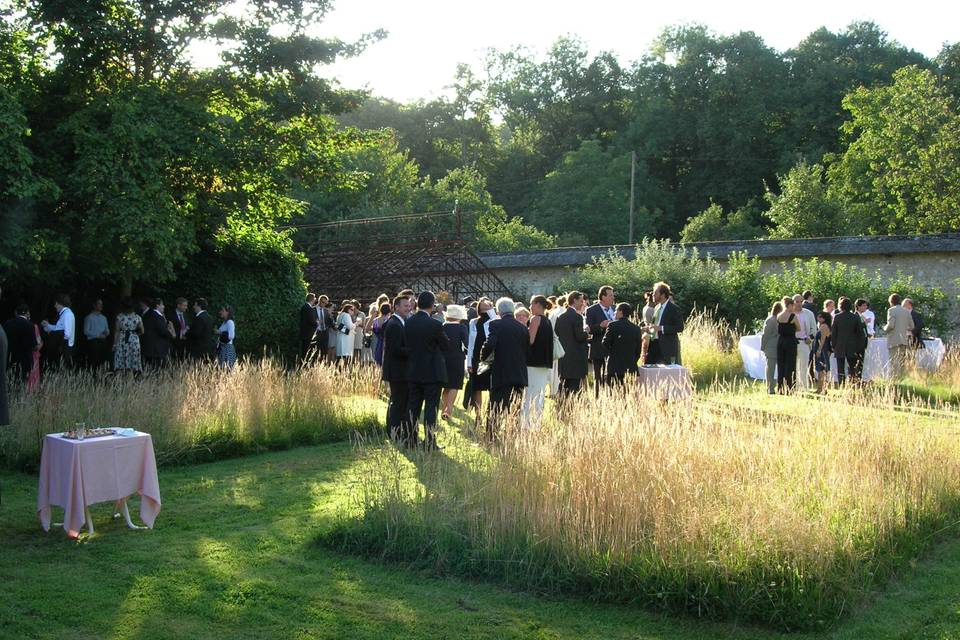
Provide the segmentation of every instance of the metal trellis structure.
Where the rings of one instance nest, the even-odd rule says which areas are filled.
[[[309,261],[304,270],[305,278],[314,292],[326,294],[335,302],[355,298],[367,303],[382,293],[392,295],[402,289],[446,291],[454,302],[468,295],[477,298],[484,294],[492,298],[512,295],[507,287],[483,262],[473,251],[463,233],[463,214],[457,208],[453,212],[414,214],[295,226],[294,243]]]

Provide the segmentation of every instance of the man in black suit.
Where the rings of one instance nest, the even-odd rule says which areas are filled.
[[[664,282],[659,282],[654,285],[653,290],[654,299],[657,304],[654,314],[654,327],[655,335],[651,336],[652,340],[657,342],[660,364],[681,364],[679,333],[683,331],[684,325],[683,317],[679,309],[672,299],[672,292],[670,286]]]
[[[916,349],[924,349],[925,345],[922,338],[922,333],[925,325],[923,315],[914,309],[912,298],[904,298],[902,305],[910,311],[911,317],[914,323],[914,327],[911,332],[912,336],[912,346]]]
[[[387,430],[392,440],[397,443],[409,443],[412,435],[410,427],[408,410],[409,400],[409,383],[407,371],[409,354],[405,338],[405,321],[411,309],[409,298],[397,296],[393,302],[393,313],[384,325],[383,332],[384,348],[383,346],[382,380],[389,384],[389,399],[387,411]],[[326,337],[325,332],[322,337]]]
[[[186,298],[180,297],[176,299],[176,305],[173,313],[170,319],[174,329],[173,343],[172,344],[174,357],[178,360],[183,360],[187,353],[187,337],[190,323],[187,316],[188,302]]]
[[[213,358],[215,346],[214,341],[214,322],[207,310],[207,300],[199,297],[193,304],[194,315],[187,332],[187,349],[192,358],[196,360],[208,360]]]
[[[144,331],[141,341],[141,350],[145,366],[153,368],[164,368],[168,361],[173,336],[164,313],[163,301],[158,298],[150,301],[150,308],[142,318]]]
[[[33,367],[33,355],[37,342],[33,324],[30,320],[30,312],[26,304],[19,304],[15,311],[15,316],[4,323],[3,328],[7,336],[9,353],[9,363],[15,379],[26,382]]]
[[[560,380],[560,388],[557,395],[561,399],[580,391],[583,379],[588,375],[588,354],[587,347],[588,335],[584,328],[584,319],[582,313],[586,305],[584,294],[578,291],[572,291],[567,296],[568,309],[556,319],[555,332],[563,348],[564,356],[558,360],[558,373]]]
[[[599,396],[599,388],[605,381],[605,364],[607,356],[607,351],[603,344],[603,338],[608,325],[615,320],[615,311],[614,307],[615,297],[613,288],[609,286],[602,286],[598,292],[598,302],[587,309],[586,314],[586,321],[590,335],[589,350],[589,358],[593,366],[595,389],[595,396]]]
[[[410,437],[408,445],[416,445],[418,438],[418,422],[422,410],[424,421],[425,447],[429,450],[438,449],[435,433],[441,386],[446,380],[446,367],[443,352],[449,348],[449,341],[440,322],[430,317],[437,302],[435,296],[431,291],[424,291],[417,297],[417,312],[405,321],[405,339],[408,352],[409,412]]]
[[[315,293],[307,293],[304,305],[300,308],[299,317],[300,356],[302,362],[306,362],[309,356],[311,356],[316,346],[315,341],[317,336],[319,319]],[[324,332],[324,339],[327,337]]]
[[[530,348],[528,329],[514,317],[515,303],[509,298],[504,297],[497,300],[496,307],[500,317],[489,322],[487,326],[487,337],[480,352],[480,362],[487,360],[492,356],[489,411],[487,433],[490,443],[495,440],[499,432],[499,424],[503,416],[511,410],[515,403],[519,403],[528,384],[527,369],[527,358]]]
[[[638,373],[638,363],[641,353],[641,329],[630,320],[633,310],[629,303],[621,303],[616,307],[616,320],[608,325],[604,334],[603,343],[609,355],[606,367],[608,380],[615,383],[622,384],[627,373]]]
[[[834,316],[831,328],[831,341],[836,359],[838,384],[844,384],[847,378],[846,371],[849,367],[850,378],[857,379],[857,353],[861,344],[867,341],[865,326],[860,316],[852,312],[853,302],[848,298],[841,298],[840,303],[840,312]]]

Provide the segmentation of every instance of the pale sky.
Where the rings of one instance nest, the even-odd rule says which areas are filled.
[[[318,31],[350,41],[360,34],[382,28],[390,32],[386,39],[372,46],[360,56],[321,71],[322,75],[337,77],[345,88],[369,88],[374,94],[404,102],[441,95],[453,79],[457,62],[466,62],[482,73],[483,52],[490,47],[504,49],[520,44],[542,53],[561,35],[576,35],[594,52],[611,49],[625,65],[641,57],[664,27],[687,23],[700,23],[721,34],[753,30],[770,46],[781,51],[793,46],[822,25],[835,32],[854,21],[873,20],[893,39],[932,58],[945,42],[960,41],[960,2],[920,0],[891,2],[855,0],[804,0],[791,2],[670,0],[652,3],[603,0],[482,0],[469,3],[452,0],[339,0]]]

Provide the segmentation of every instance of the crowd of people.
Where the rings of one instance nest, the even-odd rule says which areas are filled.
[[[7,364],[13,379],[33,390],[38,384],[43,371],[87,368],[95,371],[128,372],[139,374],[145,370],[165,368],[169,363],[188,359],[214,361],[228,369],[236,363],[234,344],[236,329],[231,306],[219,308],[219,324],[209,314],[207,301],[201,297],[195,300],[189,312],[186,298],[177,298],[173,309],[168,312],[162,299],[150,298],[135,302],[130,298],[121,299],[118,306],[119,312],[110,320],[103,312],[104,304],[101,299],[95,300],[79,324],[68,294],[57,294],[54,303],[55,323],[44,319],[37,323],[33,319],[30,307],[24,303],[17,304],[13,316],[1,323],[9,346]]]
[[[382,366],[382,379],[390,390],[386,424],[392,439],[409,447],[437,448],[435,431],[438,419],[449,419],[458,393],[463,390],[465,408],[475,410],[478,424],[485,420],[487,438],[494,441],[501,431],[503,414],[519,406],[520,426],[534,429],[540,422],[548,387],[560,403],[584,390],[585,381],[592,370],[595,396],[605,384],[622,384],[629,373],[636,373],[640,364],[681,364],[679,335],[684,329],[683,315],[673,301],[670,286],[660,281],[648,292],[638,322],[634,322],[634,307],[625,301],[617,304],[612,286],[601,287],[593,304],[578,290],[559,297],[534,295],[526,306],[511,299],[467,298],[460,304],[440,304],[433,292],[400,291],[392,300],[383,294],[364,311],[357,300],[344,300],[336,307],[326,295],[308,294],[299,314],[301,359],[306,363],[324,359],[342,366],[353,363]],[[418,429],[422,417],[423,439]],[[489,397],[484,412],[484,393]]]
[[[822,309],[817,309],[813,292],[806,291],[801,294],[786,296],[774,303],[764,323],[761,340],[761,349],[766,359],[766,379],[768,394],[785,393],[797,387],[803,390],[815,388],[818,393],[825,393],[831,382],[831,355],[836,364],[837,384],[861,383],[869,341],[878,335],[876,317],[868,300],[841,297],[838,303],[833,300],[825,300]],[[923,315],[916,310],[910,298],[901,299],[897,293],[888,298],[887,320],[883,328],[889,353],[890,373],[894,379],[901,377],[912,350],[924,348],[922,336],[924,326]]]

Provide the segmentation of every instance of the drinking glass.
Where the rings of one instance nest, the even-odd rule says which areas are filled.
[[[84,440],[86,433],[86,426],[85,422],[76,422],[75,425],[75,431],[77,440]]]

